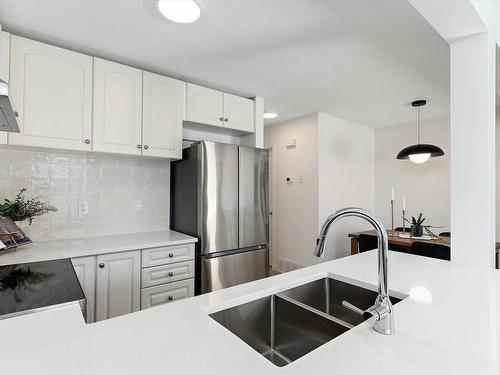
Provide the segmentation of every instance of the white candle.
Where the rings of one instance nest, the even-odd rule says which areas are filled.
[[[392,191],[391,200],[394,201],[395,197],[394,187],[392,187]]]
[[[407,198],[403,197],[403,210],[406,210],[406,199]]]

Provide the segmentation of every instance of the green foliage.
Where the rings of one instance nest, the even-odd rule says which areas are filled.
[[[43,215],[50,212],[56,212],[57,208],[40,200],[39,195],[30,199],[26,199],[25,194],[27,189],[23,187],[19,192],[14,200],[5,199],[3,204],[0,204],[0,216],[8,217],[15,221],[29,220],[30,225],[34,217]]]
[[[437,238],[438,236],[431,231],[432,226],[430,225],[423,225],[423,224],[426,219],[422,217],[422,213],[421,212],[417,218],[413,217],[412,215],[411,222],[407,219],[405,217],[405,221],[409,224],[410,224],[410,235],[413,237],[417,237],[417,233],[419,230],[419,228],[423,228],[428,235],[433,238]]]

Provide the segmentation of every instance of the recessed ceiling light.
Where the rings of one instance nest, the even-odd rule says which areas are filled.
[[[273,119],[278,117],[278,113],[269,111],[270,112],[265,112],[263,115],[264,119]]]
[[[158,0],[158,7],[163,16],[164,16],[170,20],[179,23],[190,23],[194,22],[199,18],[201,14],[201,10],[198,4],[193,0]]]

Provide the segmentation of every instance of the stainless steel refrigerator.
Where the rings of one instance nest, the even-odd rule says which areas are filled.
[[[204,293],[258,279],[268,276],[268,155],[267,150],[235,145],[201,141],[183,150],[183,159],[171,164],[171,211],[170,221],[171,229],[198,237],[196,256],[196,293]]]

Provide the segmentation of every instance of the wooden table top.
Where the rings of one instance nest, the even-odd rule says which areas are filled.
[[[438,238],[431,240],[427,240],[416,238],[402,238],[397,235],[403,232],[387,230],[389,243],[403,247],[411,248],[413,242],[432,242],[443,245],[450,246],[450,237],[438,236]],[[347,235],[352,238],[358,238],[359,234],[363,234],[376,235],[375,230],[366,231],[351,233]],[[496,249],[498,253],[500,246],[500,242],[496,242]]]

